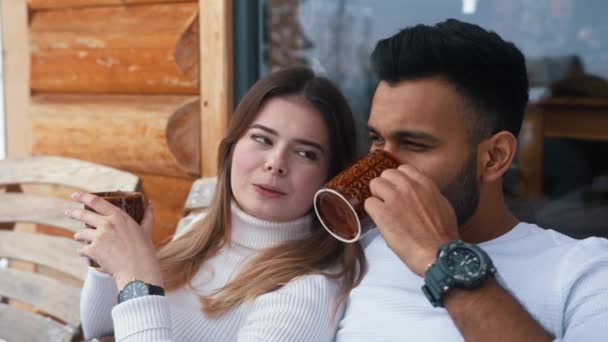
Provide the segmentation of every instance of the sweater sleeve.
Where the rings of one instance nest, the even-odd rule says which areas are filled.
[[[114,279],[109,275],[100,272],[90,266],[81,292],[80,305],[80,311],[83,331],[85,339],[89,339],[106,335],[112,335],[113,329],[111,311],[117,302],[117,293],[118,293]]]
[[[145,342],[164,342],[173,340],[170,309],[167,297],[153,295],[132,299],[124,302],[114,307],[112,311],[112,317],[114,324],[115,340],[123,342],[134,342],[138,341]]]
[[[605,341],[608,334],[608,288],[608,240],[596,238],[592,238],[582,241],[568,258],[564,258],[566,261],[560,275],[565,285],[564,294],[566,299],[563,322],[563,338],[555,340],[564,342],[577,341]]]
[[[279,289],[261,296],[256,299],[253,310],[249,313],[244,325],[240,330],[237,338],[238,342],[275,342],[289,341],[293,342],[326,341],[333,341],[337,326],[343,313],[344,304],[336,305],[339,290],[339,286],[336,282],[321,275],[310,275],[298,278]]]

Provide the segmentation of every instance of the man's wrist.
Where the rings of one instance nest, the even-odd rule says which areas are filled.
[[[484,283],[473,291],[466,289],[455,288],[446,293],[444,300],[444,307],[450,314],[453,312],[466,312],[470,310],[474,310],[480,306],[483,302],[495,297],[499,291],[504,291],[500,284],[496,281],[495,277],[490,277],[484,281]]]
[[[424,276],[424,285],[421,289],[432,305],[436,307],[441,307],[445,306],[444,301],[449,293],[461,288],[471,292],[472,289],[479,289],[485,282],[490,277],[496,272],[491,259],[487,253],[477,245],[467,243],[460,240],[456,240],[445,245],[440,248],[436,260],[427,270]]]

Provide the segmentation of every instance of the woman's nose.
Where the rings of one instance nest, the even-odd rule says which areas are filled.
[[[264,168],[266,172],[270,172],[278,175],[283,176],[287,174],[287,168],[282,153],[275,153],[277,154],[270,155],[266,161]]]

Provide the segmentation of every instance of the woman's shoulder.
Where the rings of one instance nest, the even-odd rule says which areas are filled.
[[[327,274],[310,274],[298,276],[282,286],[277,291],[284,293],[288,292],[293,293],[299,293],[303,295],[322,296],[327,296],[327,298],[333,298],[340,290],[340,280],[328,276]]]

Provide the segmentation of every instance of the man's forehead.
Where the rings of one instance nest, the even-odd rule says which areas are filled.
[[[430,78],[418,80],[404,81],[394,84],[390,84],[384,81],[380,82],[373,98],[368,125],[385,134],[391,131],[406,129],[418,130],[433,134],[437,131],[459,129],[466,130],[464,119],[466,109],[462,98],[448,82],[438,78]]]

